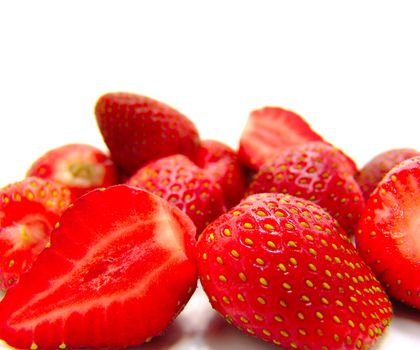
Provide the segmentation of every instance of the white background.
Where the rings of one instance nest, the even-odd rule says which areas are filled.
[[[420,148],[418,123],[420,119],[420,4],[416,1],[188,1],[0,1],[0,186],[21,179],[34,159],[49,149],[70,142],[84,142],[105,149],[93,115],[94,104],[101,94],[111,91],[129,91],[147,95],[166,102],[190,117],[196,124],[203,138],[219,139],[236,148],[248,114],[253,109],[268,105],[276,105],[291,109],[302,115],[324,138],[341,148],[362,165],[379,152],[398,147]],[[391,328],[391,340],[381,342],[380,349],[390,349],[392,339],[406,345],[406,349],[420,348],[420,336],[414,329],[420,325],[417,314],[408,316],[415,319]]]

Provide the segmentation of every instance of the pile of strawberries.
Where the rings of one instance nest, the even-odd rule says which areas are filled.
[[[117,348],[139,345],[161,334],[181,311],[196,290],[198,278],[213,307],[229,322],[245,333],[288,349],[368,349],[385,330],[393,317],[390,297],[420,310],[420,152],[412,149],[397,149],[382,153],[359,170],[350,157],[326,141],[299,115],[278,107],[265,107],[252,112],[243,131],[238,152],[216,140],[202,140],[193,122],[173,108],[154,99],[130,93],[109,93],[100,97],[95,106],[96,120],[110,154],[86,144],[64,145],[48,152],[29,166],[27,177],[0,190],[0,289],[6,293],[0,303],[0,338],[14,347],[27,349],[96,347]]]

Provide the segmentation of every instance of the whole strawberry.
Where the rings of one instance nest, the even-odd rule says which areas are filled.
[[[365,204],[363,196],[358,184],[353,177],[353,163],[337,149],[323,142],[311,142],[301,145],[285,149],[270,161],[266,163],[254,177],[247,192],[249,194],[268,192],[286,193],[307,199],[318,204],[333,216],[349,235],[353,233]]]
[[[195,247],[195,227],[189,218],[177,208],[149,192],[124,185],[118,185],[99,190],[94,190],[79,198],[63,214],[51,237],[51,245],[41,253],[30,271],[22,275],[20,282],[8,291],[0,304],[0,338],[12,346],[20,349],[111,348],[122,348],[139,345],[162,333],[183,308],[195,290],[197,279],[197,271],[194,263]]]
[[[22,274],[30,269],[33,263],[49,242],[52,229],[59,219],[61,214],[71,204],[71,195],[69,189],[51,180],[46,180],[35,177],[29,177],[22,181],[14,183],[0,189],[0,291],[5,290],[15,285],[19,280]]]
[[[239,162],[237,153],[227,145],[221,142],[214,140],[203,140],[201,144],[196,163],[201,167],[219,183],[223,190],[226,206],[229,208],[237,204],[243,197],[246,187],[246,178],[244,170]]]
[[[96,118],[99,128],[115,162],[121,171],[126,175],[131,175],[146,162],[173,154],[179,153],[194,159],[199,148],[199,136],[195,125],[185,116],[171,107],[157,100],[144,96],[131,93],[118,92],[106,94],[100,97],[96,104],[95,109]]]
[[[74,199],[89,191],[95,188],[102,187],[107,187],[116,184],[118,181],[117,171],[110,156],[99,149],[93,146],[86,144],[67,144],[53,149],[47,152],[33,163],[27,173],[27,176],[35,176],[47,179],[51,179],[56,182],[64,185],[71,190]]]
[[[225,207],[222,190],[219,184],[210,176],[185,156],[179,154],[162,158],[151,162],[139,169],[126,183],[130,185],[145,189],[165,199],[185,212],[192,220],[196,226],[198,234],[213,220],[225,211]]]
[[[227,321],[246,333],[288,349],[346,349],[369,348],[388,325],[392,314],[391,304],[381,286],[370,269],[361,258],[345,233],[333,218],[317,205],[306,200],[287,195],[266,193],[250,196],[209,225],[198,240],[198,266],[201,283],[213,306]]]
[[[414,149],[404,148],[399,149],[392,149],[379,154],[372,159],[361,168],[356,175],[356,179],[359,184],[365,198],[368,199],[370,195],[378,184],[386,174],[389,171],[395,166],[404,160],[416,156],[420,156],[420,152]]]
[[[359,224],[359,229],[356,235],[357,246],[362,256],[376,274],[391,296],[407,304],[420,309],[420,228],[419,224],[420,212],[420,155],[402,162],[387,173],[368,199],[366,207]]]

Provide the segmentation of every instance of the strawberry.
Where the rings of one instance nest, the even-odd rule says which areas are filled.
[[[94,190],[76,200],[73,206],[64,212],[59,224],[52,234],[51,247],[41,254],[29,272],[23,275],[18,285],[8,291],[0,304],[0,337],[13,347],[35,349],[39,348],[114,347],[125,347],[138,345],[161,333],[182,309],[195,289],[197,280],[197,272],[194,263],[195,228],[189,218],[178,209],[171,206],[164,200],[148,192],[124,185],[118,185],[100,190]]]
[[[51,231],[62,213],[70,204],[70,190],[50,180],[46,180],[34,177],[29,177],[22,181],[8,185],[0,190],[0,291],[8,289],[17,283],[22,273],[30,269],[34,261],[49,242]]]
[[[126,183],[130,185],[145,189],[167,200],[172,204],[178,207],[190,217],[196,226],[198,234],[214,219],[224,212],[225,208],[222,189],[213,179],[184,155],[178,154],[159,159],[151,162],[138,170]]]
[[[74,199],[95,188],[101,187],[105,187],[116,184],[118,180],[117,172],[112,160],[109,155],[98,149],[90,145],[84,144],[67,144],[48,151],[33,163],[27,173],[28,176],[35,176],[47,179],[51,179],[68,187],[71,191]]]
[[[368,199],[370,195],[375,188],[388,171],[389,171],[395,166],[404,160],[420,155],[420,152],[414,149],[403,148],[401,149],[392,149],[379,154],[373,158],[360,169],[356,175],[356,178],[364,195],[365,199]]]
[[[359,228],[356,235],[356,243],[361,255],[374,271],[391,296],[420,310],[420,228],[419,224],[420,202],[420,155],[402,162],[387,173],[368,199],[366,207],[359,224]]]
[[[317,205],[307,200],[288,195],[264,193],[250,196],[209,225],[200,236],[197,246],[199,276],[203,287],[212,305],[227,321],[246,333],[288,349],[345,349],[368,348],[386,328],[392,316],[391,305],[383,289],[370,269],[361,258],[345,233],[333,218]]]
[[[157,100],[144,96],[131,93],[118,92],[106,94],[100,97],[96,104],[95,109],[96,118],[99,128],[115,162],[122,172],[127,175],[131,175],[148,161],[161,158],[173,154],[180,153],[194,159],[199,148],[199,137],[197,129],[191,120],[173,108]]]
[[[267,192],[276,192],[287,193],[313,201],[322,207],[332,215],[349,234],[353,233],[364,207],[365,202],[361,191],[353,176],[353,166],[339,150],[323,142],[311,142],[298,146],[290,147],[279,153],[277,157],[266,163],[255,176],[247,191],[248,194]]]
[[[242,198],[244,194],[246,186],[246,177],[241,165],[238,160],[238,156],[236,152],[227,145],[215,140],[203,140],[201,144],[196,163],[205,170],[208,174],[212,175],[216,182],[220,184],[223,190],[226,206],[229,208],[237,204]]]
[[[324,139],[311,129],[310,125],[299,115],[291,111],[278,107],[264,107],[251,112],[244,130],[240,138],[239,157],[244,164],[252,169],[257,170],[265,163],[272,158],[277,155],[278,151],[286,147],[297,145],[311,141],[321,141]]]

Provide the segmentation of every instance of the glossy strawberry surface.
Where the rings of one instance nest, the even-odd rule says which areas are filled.
[[[48,151],[33,163],[27,173],[28,176],[35,176],[47,179],[51,179],[68,187],[71,191],[74,199],[89,191],[95,188],[102,187],[106,187],[117,184],[118,180],[117,171],[112,160],[108,154],[93,146],[86,144],[67,144]]]
[[[185,212],[193,221],[197,228],[198,234],[213,220],[225,211],[225,207],[222,188],[218,182],[210,175],[205,171],[196,165],[184,155],[172,155],[149,163],[137,171],[126,183],[130,185],[145,189],[165,199]]]
[[[157,100],[141,95],[123,92],[107,93],[100,97],[95,106],[95,113],[98,126],[116,164],[125,175],[131,175],[147,162],[153,160],[173,154],[180,153],[194,159],[199,148],[199,137],[198,132],[193,122],[175,109]]]
[[[22,181],[10,184],[0,190],[0,291],[8,289],[17,283],[22,273],[30,269],[34,261],[43,250],[50,240],[51,232],[63,211],[71,204],[71,197],[69,189],[50,180],[46,180],[34,177],[29,177]]]
[[[101,190],[94,190],[79,198],[63,215],[52,235],[50,247],[43,251],[29,272],[23,275],[19,283],[7,292],[0,304],[0,338],[16,348],[38,349],[47,348],[88,348],[125,347],[138,345],[161,333],[183,308],[195,289],[197,280],[196,268],[193,262],[195,242],[195,227],[186,215],[160,198],[145,191],[124,185],[118,185]]]
[[[392,309],[386,294],[369,267],[363,261],[343,230],[339,227],[334,219],[317,205],[303,199],[283,194],[257,194],[249,197],[210,224],[202,234],[198,243],[198,265],[201,283],[213,307],[229,322],[248,334],[288,349],[346,349],[369,348],[383,332],[391,319]]]
[[[271,192],[286,193],[307,199],[318,204],[331,214],[349,234],[353,233],[365,204],[362,192],[353,176],[353,163],[339,150],[323,142],[311,142],[299,146],[289,147],[280,152],[278,156],[266,163],[254,177],[247,191],[248,194]]]
[[[385,287],[391,296],[405,303],[420,309],[420,156],[403,161],[388,172],[368,199],[367,205],[360,221],[356,239],[357,246],[362,256],[371,267]]]

